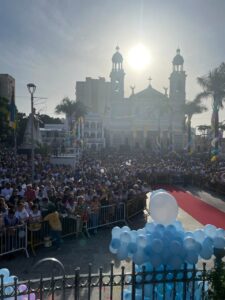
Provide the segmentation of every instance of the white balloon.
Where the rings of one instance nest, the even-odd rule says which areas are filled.
[[[176,220],[178,213],[178,206],[175,198],[170,194],[162,191],[162,192],[155,193],[150,199],[150,211],[152,219],[156,222],[162,224],[167,225],[172,223]]]

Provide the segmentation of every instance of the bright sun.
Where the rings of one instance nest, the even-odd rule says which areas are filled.
[[[130,49],[130,50],[128,54],[128,61],[131,67],[137,70],[141,70],[147,67],[149,64],[151,60],[150,54],[148,50],[144,45],[140,44],[139,44]]]

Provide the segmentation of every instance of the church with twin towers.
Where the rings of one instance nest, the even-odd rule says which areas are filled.
[[[110,74],[110,80],[106,81],[104,77],[99,77],[97,80],[86,76],[86,81],[78,81],[76,84],[76,100],[81,102],[87,107],[88,113],[85,118],[84,129],[84,142],[86,141],[90,148],[97,149],[104,147],[111,147],[119,149],[141,149],[155,152],[173,150],[183,150],[185,142],[184,129],[185,117],[183,108],[185,103],[186,95],[185,91],[186,79],[186,74],[183,68],[184,60],[180,53],[180,49],[177,49],[176,54],[172,61],[172,70],[169,79],[169,90],[164,88],[165,92],[163,93],[155,89],[151,84],[151,79],[146,89],[136,92],[131,86],[131,94],[128,98],[124,96],[125,72],[123,66],[123,57],[118,46],[112,57],[112,68]],[[98,125],[104,136],[104,143],[100,142],[102,137],[98,131]]]

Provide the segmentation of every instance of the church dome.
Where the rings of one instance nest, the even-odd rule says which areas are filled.
[[[117,45],[116,49],[116,53],[114,53],[114,55],[112,57],[112,62],[115,63],[122,63],[123,62],[123,58],[121,54],[119,52],[119,48]]]
[[[178,48],[176,52],[177,52],[177,53],[173,60],[173,65],[183,65],[184,61],[183,57],[180,55],[180,49]]]

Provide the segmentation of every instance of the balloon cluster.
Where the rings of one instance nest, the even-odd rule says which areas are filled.
[[[168,270],[182,270],[184,263],[193,265],[197,263],[199,258],[209,260],[212,256],[214,252],[214,248],[221,249],[225,249],[225,230],[209,224],[200,229],[193,231],[185,231],[181,222],[176,220],[178,213],[178,208],[176,200],[173,196],[164,190],[161,189],[147,194],[147,209],[150,211],[153,222],[147,222],[144,228],[137,230],[132,230],[127,226],[121,227],[114,227],[112,230],[112,237],[109,248],[112,253],[117,255],[118,260],[124,260],[128,258],[132,259],[136,265],[136,271],[141,272],[142,266],[146,266],[146,271],[151,272],[154,267],[156,271],[162,271],[164,264]],[[163,296],[163,285],[160,283],[156,285],[144,284],[144,290],[145,300],[152,299],[150,295],[157,294],[157,299],[171,299],[171,291],[173,284],[167,283],[166,296]],[[183,299],[183,286],[182,282],[178,282],[176,299]],[[135,286],[136,295],[136,299],[142,299],[142,286],[139,288],[137,283]],[[195,296],[199,291],[199,300],[202,287],[196,281]],[[124,299],[131,299],[131,290],[127,289],[124,293]],[[142,276],[137,275],[136,279],[139,277],[141,283]],[[192,299],[187,297],[189,291],[187,291],[186,299]]]
[[[132,259],[136,265],[141,265],[144,263],[149,262],[155,269],[161,265],[166,265],[173,269],[180,269],[184,263],[195,264],[198,262],[199,257],[206,260],[210,259],[213,254],[213,249],[216,248],[223,249],[225,246],[225,230],[216,227],[212,225],[206,225],[203,229],[199,229],[192,232],[189,231],[185,232],[180,221],[176,221],[171,224],[166,226],[154,222],[146,223],[145,228],[135,231],[126,226],[120,228],[115,226],[112,230],[112,239],[109,247],[111,252],[117,255],[118,260],[124,260],[128,258]]]
[[[5,296],[4,299],[10,300],[14,300],[15,298],[14,294],[15,288],[14,284],[17,277],[12,275],[10,277],[10,273],[8,269],[4,268],[3,268],[1,269],[0,270],[0,276],[3,275],[3,284],[4,288],[3,292]],[[28,288],[25,284],[22,284],[18,286],[18,291],[23,295],[18,296],[17,299],[20,300],[36,300],[36,297],[34,293],[27,294]]]

